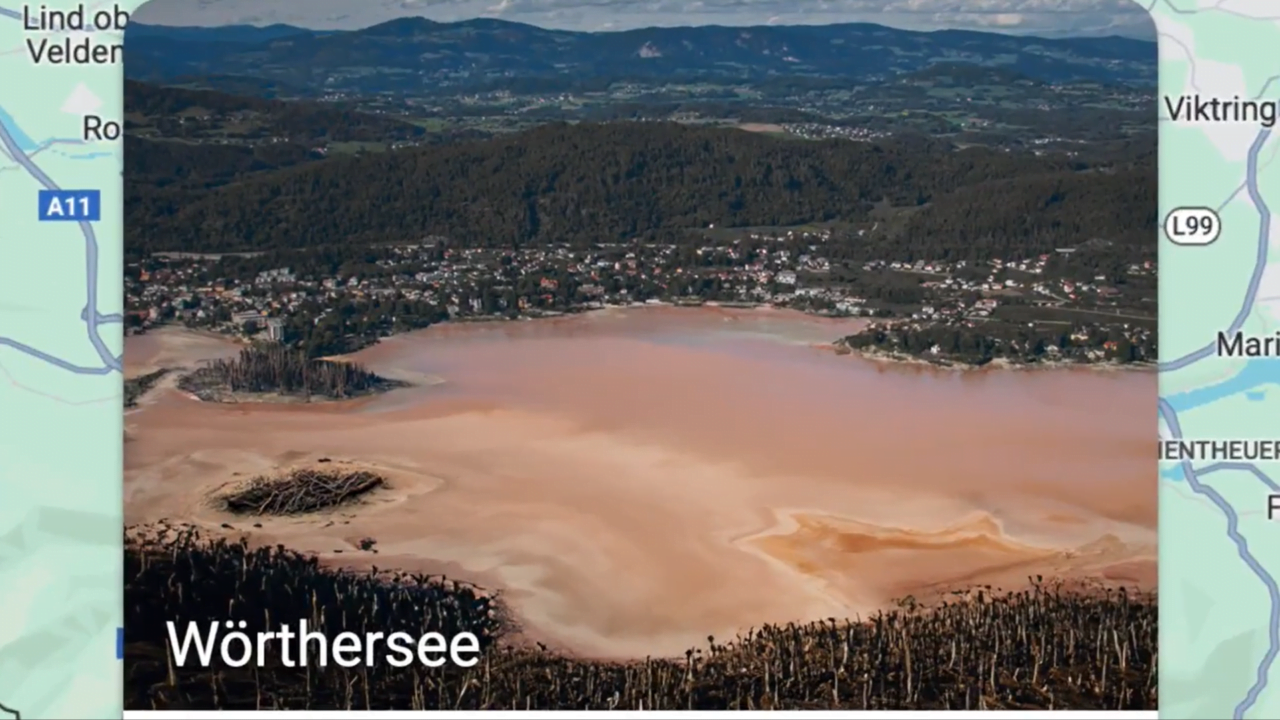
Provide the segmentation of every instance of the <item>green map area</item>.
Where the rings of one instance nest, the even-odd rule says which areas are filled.
[[[0,0],[0,245],[0,404],[7,418],[0,453],[8,481],[0,519],[0,708],[33,717],[120,718],[121,669],[114,650],[121,614],[121,288],[120,143],[84,136],[85,117],[121,118],[121,68],[115,64],[58,63],[51,52],[34,61],[29,41],[110,47],[123,39],[118,27],[91,32],[35,33],[23,30],[21,4]],[[1280,363],[1268,358],[1220,357],[1214,342],[1219,332],[1269,337],[1280,328],[1280,265],[1272,264],[1272,208],[1280,208],[1280,144],[1262,121],[1208,121],[1171,117],[1161,102],[1161,217],[1178,208],[1208,208],[1218,217],[1221,232],[1212,243],[1195,246],[1162,237],[1160,438],[1198,440],[1268,439],[1280,405]],[[1280,718],[1280,585],[1280,526],[1269,519],[1270,495],[1280,494],[1277,462],[1181,460],[1160,463],[1161,715],[1172,718]],[[1158,0],[1150,7],[1160,35],[1162,97],[1280,98],[1280,6],[1255,0]],[[37,192],[52,189],[101,191],[102,216],[97,222],[38,222]],[[51,9],[134,10],[140,2],[78,4],[54,0]]]
[[[0,1],[0,245],[0,402],[5,418],[0,457],[7,484],[0,511],[0,703],[27,718],[119,718],[121,714],[121,664],[116,658],[116,637],[122,614],[122,399],[121,360],[122,246],[119,142],[85,142],[82,133],[85,113],[119,119],[122,81],[119,65],[34,64],[26,41],[120,43],[122,32],[37,34],[22,31],[21,6]],[[38,191],[54,189],[101,191],[100,222],[38,222]],[[73,4],[54,2],[50,7],[71,9]]]
[[[1164,97],[1276,100],[1280,95],[1280,24],[1271,4],[1234,2],[1159,2],[1152,9],[1159,31],[1161,112],[1160,189],[1162,219],[1176,208],[1208,208],[1217,214],[1221,235],[1207,246],[1176,243],[1167,221],[1160,251],[1161,366],[1159,415],[1161,439],[1210,440],[1273,440],[1279,400],[1280,364],[1274,359],[1223,356],[1215,343],[1219,332],[1247,337],[1271,337],[1280,326],[1280,263],[1280,252],[1271,252],[1271,241],[1280,241],[1272,226],[1273,208],[1280,208],[1280,164],[1275,163],[1280,144],[1264,118],[1242,121],[1171,118]],[[1275,660],[1280,648],[1280,525],[1268,519],[1269,495],[1280,493],[1277,462],[1199,457],[1162,461],[1160,469],[1160,716],[1174,718],[1280,718],[1280,678]]]

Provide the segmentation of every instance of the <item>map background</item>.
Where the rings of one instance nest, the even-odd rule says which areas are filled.
[[[1207,247],[1177,246],[1162,237],[1160,251],[1161,374],[1160,431],[1162,438],[1238,439],[1275,437],[1278,368],[1274,360],[1223,359],[1207,353],[1218,332],[1239,329],[1250,335],[1268,335],[1280,327],[1280,274],[1272,262],[1275,236],[1271,206],[1280,207],[1275,161],[1277,146],[1270,131],[1255,124],[1172,123],[1161,105],[1160,162],[1160,216],[1179,206],[1206,206],[1218,209],[1224,234]],[[1280,718],[1280,697],[1272,677],[1280,644],[1280,592],[1273,577],[1280,571],[1276,526],[1266,519],[1267,494],[1277,490],[1274,464],[1166,462],[1160,465],[1161,716],[1177,718]],[[1261,3],[1180,4],[1161,1],[1153,9],[1159,35],[1161,96],[1201,93],[1217,97],[1274,98],[1280,95],[1280,61],[1265,48],[1280,47],[1280,14],[1264,15]]]
[[[6,502],[0,505],[0,618],[0,701],[29,717],[120,718],[121,667],[112,650],[121,618],[121,338],[122,256],[120,143],[81,141],[83,114],[121,118],[121,70],[113,66],[33,66],[27,53],[18,4],[0,0],[0,248],[0,404],[9,420],[0,441],[0,462],[9,474]],[[1279,403],[1276,361],[1221,359],[1203,353],[1218,331],[1236,327],[1258,335],[1280,330],[1280,273],[1271,261],[1275,230],[1270,206],[1280,207],[1277,143],[1257,126],[1178,124],[1161,117],[1161,216],[1178,205],[1218,207],[1224,232],[1214,245],[1189,249],[1161,240],[1161,436],[1215,439],[1267,437]],[[1280,717],[1280,696],[1272,677],[1280,647],[1280,546],[1275,525],[1266,519],[1267,493],[1279,490],[1272,466],[1164,464],[1160,468],[1162,639],[1161,713],[1175,718]],[[1162,95],[1280,96],[1280,9],[1251,0],[1156,0],[1149,4],[1160,38]],[[43,178],[66,189],[101,189],[104,216],[90,228],[72,223],[36,223],[35,196]],[[121,42],[121,32],[93,32],[94,42]],[[76,4],[55,0],[48,7],[68,10]],[[141,3],[125,0],[117,5],[131,12]],[[87,3],[86,9],[110,8],[110,3]]]
[[[81,143],[82,112],[121,117],[121,68],[113,66],[35,66],[30,61],[20,20],[5,12],[0,22],[0,219],[0,403],[5,419],[0,445],[0,466],[6,470],[7,490],[0,508],[0,618],[0,701],[25,717],[102,718],[121,717],[121,664],[115,658],[116,631],[122,622],[122,383],[119,369],[122,339],[119,315],[123,294],[122,224],[119,143]],[[89,229],[75,222],[36,222],[36,192],[47,185],[40,176],[65,189],[101,189],[103,218]],[[95,42],[120,42],[118,33],[94,33]],[[69,2],[53,2],[52,8],[70,8]],[[6,12],[21,9],[0,2]],[[97,311],[90,322],[85,308]]]

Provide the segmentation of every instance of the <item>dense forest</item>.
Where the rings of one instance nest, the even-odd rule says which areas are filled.
[[[1040,174],[982,182],[941,196],[907,220],[905,232],[895,241],[896,257],[903,260],[926,259],[988,259],[992,257],[1024,257],[1062,247],[1071,247],[1099,240],[1115,243],[1150,245],[1157,225],[1156,177],[1153,165],[1117,171]]]
[[[515,136],[327,160],[251,178],[206,192],[167,193],[131,183],[126,224],[130,251],[224,251],[417,240],[428,235],[443,235],[470,246],[515,247],[565,242],[577,245],[635,239],[682,241],[688,230],[719,226],[783,226],[810,222],[868,220],[877,205],[916,209],[902,231],[882,241],[932,258],[1023,256],[1098,239],[1122,245],[1149,245],[1156,226],[1155,162],[1145,158],[1116,167],[1096,167],[1064,157],[1012,154],[984,148],[954,149],[940,140],[907,136],[876,144],[841,141],[797,142],[722,128],[699,128],[670,123],[546,125]],[[147,149],[135,145],[130,165],[148,165]]]
[[[219,186],[254,173],[276,170],[319,159],[319,155],[307,145],[289,142],[254,145],[198,144],[161,140],[148,140],[126,135],[124,139],[124,157],[126,196],[131,202],[141,195],[145,195],[154,208],[159,198],[170,195],[163,190],[171,186],[186,186],[192,189],[201,189]],[[191,196],[175,196],[172,212]]]
[[[173,212],[189,198],[176,190],[200,191],[258,174],[322,159],[321,147],[330,142],[408,141],[425,143],[447,140],[412,124],[335,105],[312,102],[289,102],[231,95],[215,91],[165,87],[125,81],[126,126],[124,168],[127,201],[131,205],[144,194],[158,211]]]
[[[267,120],[274,135],[315,140],[369,141],[410,140],[428,135],[424,128],[392,118],[363,112],[340,104],[299,101],[286,101],[229,94],[213,90],[178,88],[125,80],[124,101],[129,115],[164,121],[164,126],[159,128],[164,136],[171,138],[184,137],[199,130],[200,124],[193,121],[203,116],[224,116],[236,113],[248,114]],[[128,120],[135,125],[137,120]]]

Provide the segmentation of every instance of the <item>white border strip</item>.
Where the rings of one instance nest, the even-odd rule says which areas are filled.
[[[309,720],[349,720],[376,717],[380,719],[450,719],[475,719],[479,717],[507,717],[511,719],[530,717],[608,717],[643,717],[647,720],[654,716],[715,717],[732,717],[736,719],[759,717],[775,720],[781,717],[838,717],[849,720],[888,718],[895,720],[950,720],[954,717],[979,717],[984,720],[1042,717],[1052,720],[1156,720],[1158,716],[1154,711],[1022,710],[980,710],[810,711],[771,711],[725,710],[710,712],[650,712],[630,710],[565,712],[537,710],[507,710],[487,712],[444,710],[421,712],[402,710],[352,710],[194,711],[124,710],[124,720],[229,720],[292,717]]]

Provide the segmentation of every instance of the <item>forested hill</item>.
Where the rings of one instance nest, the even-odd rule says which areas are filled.
[[[127,247],[132,251],[184,250],[205,252],[418,240],[429,235],[444,235],[469,246],[502,246],[688,238],[688,230],[719,226],[780,226],[811,222],[868,220],[876,202],[915,209],[892,237],[877,239],[934,258],[982,258],[1025,255],[1097,240],[1133,245],[1151,244],[1156,229],[1155,163],[1149,158],[1120,167],[1089,168],[1067,159],[972,148],[956,151],[941,141],[909,137],[879,144],[839,141],[810,142],[780,139],[736,130],[655,123],[545,125],[522,134],[489,140],[333,159],[272,172],[212,190],[184,193],[133,186],[127,209]]]
[[[339,90],[422,92],[433,85],[473,89],[529,78],[577,82],[589,79],[754,80],[797,75],[878,81],[890,76],[919,70],[941,60],[953,60],[1007,69],[1047,82],[1087,81],[1152,85],[1156,76],[1156,43],[1118,37],[1052,39],[955,30],[918,32],[865,23],[754,26],[651,27],[617,32],[570,32],[487,18],[448,23],[405,17],[355,31],[310,31],[279,26],[255,32],[245,28],[169,28],[129,24],[125,71],[129,78],[167,81],[179,76],[221,74],[263,78],[324,93]]]
[[[291,102],[232,94],[210,90],[180,88],[125,80],[124,97],[130,123],[136,126],[140,119],[161,124],[160,134],[170,138],[191,137],[200,131],[202,118],[213,117],[222,118],[235,114],[242,118],[241,125],[252,119],[255,133],[266,133],[280,137],[317,142],[328,140],[353,141],[385,141],[422,139],[428,134],[423,128],[397,119],[357,111],[354,107],[345,107],[338,104],[296,101]]]
[[[364,112],[339,103],[284,101],[227,94],[217,91],[153,85],[127,80],[125,84],[126,129],[124,161],[127,196],[131,202],[140,194],[151,198],[153,211],[158,191],[178,203],[188,200],[175,189],[198,190],[244,179],[249,175],[320,160],[326,146],[335,143],[366,143],[380,148],[397,143],[423,145],[453,142],[478,135],[471,131],[431,132],[402,119]]]

